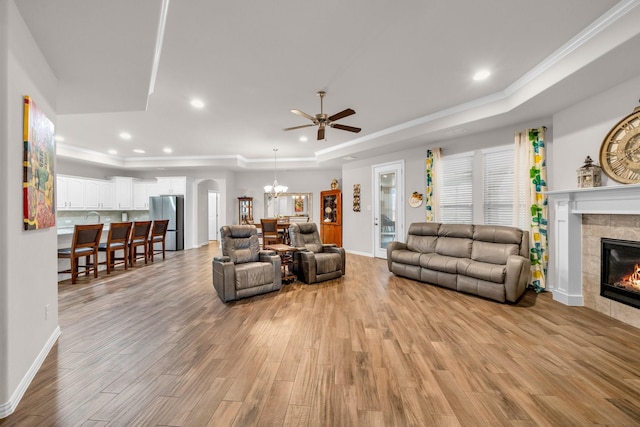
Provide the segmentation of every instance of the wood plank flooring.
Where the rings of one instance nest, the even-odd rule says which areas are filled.
[[[585,308],[562,306],[546,294],[527,293],[517,305],[506,305],[393,276],[387,271],[386,261],[347,254],[347,274],[345,278],[308,286],[297,281],[276,292],[228,304],[221,303],[211,284],[211,259],[220,252],[214,244],[204,248],[168,254],[167,260],[95,278],[81,277],[77,286],[64,281],[59,286],[61,336],[14,413],[0,422],[0,426],[467,426],[640,426],[640,330]]]

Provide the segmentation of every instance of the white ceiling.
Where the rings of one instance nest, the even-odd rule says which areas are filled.
[[[239,2],[136,0],[84,1],[78,0],[16,0],[16,4],[59,81],[56,131],[65,141],[58,144],[58,155],[123,168],[182,167],[273,168],[273,148],[278,148],[278,161],[289,167],[338,167],[348,155],[359,159],[438,141],[442,145],[454,135],[467,134],[551,116],[556,111],[640,74],[640,0],[561,0],[409,1],[366,0],[311,2],[296,0]],[[307,120],[290,112],[293,107],[313,115],[321,110],[316,92],[325,89],[324,113],[332,114],[349,107],[358,113],[338,122],[364,129],[358,134],[328,128],[326,141],[316,141],[315,127],[285,132],[282,128],[307,124]],[[491,78],[475,83],[471,76],[480,68],[491,69]],[[203,110],[193,109],[188,102],[196,96],[207,104]],[[124,130],[133,137],[127,142],[117,136]],[[166,146],[174,149],[171,155],[162,152]],[[136,148],[146,150],[145,155],[132,152]],[[106,154],[110,148],[118,151],[117,155]],[[304,134],[310,141],[298,142]]]

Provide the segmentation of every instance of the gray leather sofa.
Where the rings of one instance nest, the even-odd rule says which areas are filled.
[[[257,228],[253,225],[232,225],[220,227],[221,236],[222,256],[214,258],[212,262],[213,274],[213,285],[221,299],[226,302],[282,289],[281,259],[274,251],[260,250],[260,245],[257,234]]]
[[[530,270],[528,232],[514,227],[481,225],[445,224],[424,222],[410,224],[406,242],[391,242],[387,248],[387,259],[389,271],[401,276],[502,302],[515,302],[525,291],[529,278]]]
[[[335,244],[323,244],[320,238],[316,223],[292,223],[289,228],[289,234],[292,246],[296,247],[297,251],[294,254],[296,261],[294,264],[297,270],[298,276],[301,280],[308,284],[339,278],[345,274],[345,250],[336,246]]]

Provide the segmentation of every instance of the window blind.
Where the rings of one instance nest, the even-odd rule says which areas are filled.
[[[472,203],[473,181],[473,152],[464,155],[451,157],[443,157],[439,175],[440,204],[439,221],[443,223],[465,223],[469,224],[473,223],[473,207]]]
[[[484,224],[491,225],[513,225],[513,208],[515,185],[519,184],[514,178],[514,152],[513,147],[507,147],[503,149],[486,151],[482,153],[483,165],[483,200]]]

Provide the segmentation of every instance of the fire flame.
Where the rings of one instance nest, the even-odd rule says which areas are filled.
[[[640,265],[636,264],[635,264],[633,273],[625,277],[623,277],[622,282],[625,285],[634,289],[635,290],[640,291]]]

